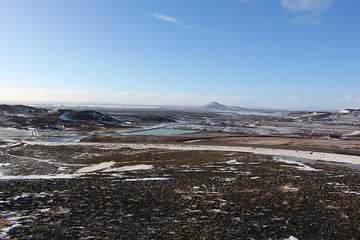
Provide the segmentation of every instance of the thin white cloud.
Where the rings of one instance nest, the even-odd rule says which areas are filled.
[[[325,11],[329,9],[334,2],[334,0],[280,0],[280,2],[283,8],[287,10],[297,14],[297,15],[294,19],[293,18],[294,22],[303,23],[309,23],[313,25],[317,25],[320,24],[321,20],[321,14]]]
[[[174,17],[169,15],[162,14],[157,12],[153,12],[152,14],[154,18],[158,19],[159,20],[174,24],[176,24],[180,26],[181,26],[186,29],[190,29],[191,27],[183,23]]]
[[[160,20],[172,23],[179,24],[181,23],[175,18],[171,16],[162,14],[155,12],[154,11],[153,16],[156,18]]]
[[[338,99],[340,101],[338,102],[345,103],[353,103],[360,104],[360,97],[356,97],[349,95],[347,95]]]
[[[298,101],[299,99],[299,97],[295,96],[287,96],[283,97],[283,100],[286,101]]]
[[[333,2],[333,0],[281,0],[281,3],[283,7],[291,11],[296,12],[322,12],[326,10],[330,7]]]

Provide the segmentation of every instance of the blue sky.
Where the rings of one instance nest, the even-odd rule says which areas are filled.
[[[219,101],[226,104],[246,106],[303,108],[308,107],[331,108],[360,107],[360,16],[358,12],[360,1],[356,0],[165,0],[56,0],[49,1],[0,0],[0,101],[44,101],[134,104],[201,104],[211,101]]]

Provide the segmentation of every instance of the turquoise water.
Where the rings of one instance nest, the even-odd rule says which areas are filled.
[[[144,130],[129,132],[125,134],[132,135],[176,135],[189,133],[193,133],[196,131],[189,130],[173,129],[160,128],[156,129]]]
[[[43,141],[50,142],[76,142],[80,140],[83,136],[65,136],[63,137],[58,137],[48,138]]]

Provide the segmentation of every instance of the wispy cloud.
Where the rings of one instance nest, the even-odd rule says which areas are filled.
[[[316,25],[320,24],[321,20],[321,14],[325,11],[329,9],[334,2],[334,0],[280,0],[280,2],[283,8],[289,11],[296,13],[298,15],[294,18],[294,22],[301,23],[309,23],[313,25]]]
[[[297,96],[286,96],[282,98],[284,99],[282,100],[287,101],[298,101],[300,98]]]
[[[179,21],[175,18],[171,16],[162,14],[155,12],[154,11],[153,16],[156,18],[160,20],[172,23],[179,24],[180,24],[180,21]]]
[[[360,104],[360,97],[355,97],[351,95],[346,95],[346,96],[339,98],[338,101],[342,103],[353,103]]]
[[[256,7],[260,6],[260,2],[259,4],[258,0],[236,0],[240,3],[247,4],[247,5]]]
[[[152,13],[153,17],[154,17],[159,20],[174,24],[178,25],[186,29],[190,29],[191,27],[183,23],[174,17],[169,15],[162,14],[157,12],[154,12]]]

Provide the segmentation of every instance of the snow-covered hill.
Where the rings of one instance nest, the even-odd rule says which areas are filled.
[[[204,110],[217,111],[228,110],[228,107],[224,105],[217,102],[212,102],[208,103],[200,107],[200,108]]]

